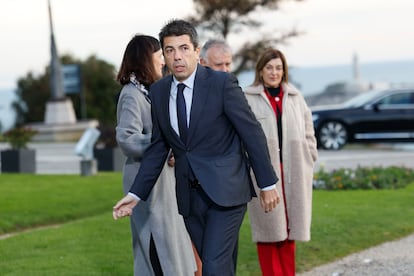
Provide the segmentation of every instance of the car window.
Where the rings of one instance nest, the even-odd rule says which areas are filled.
[[[394,94],[386,96],[378,101],[377,103],[381,105],[402,105],[413,104],[412,99],[413,99],[412,94],[413,93],[398,93]]]
[[[347,107],[357,107],[365,105],[365,104],[373,99],[377,98],[377,95],[381,93],[381,91],[367,91],[369,92],[364,92],[357,96],[348,100],[349,101],[344,102],[344,106]]]

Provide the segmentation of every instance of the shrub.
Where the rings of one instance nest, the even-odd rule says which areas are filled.
[[[379,167],[359,167],[354,170],[343,168],[330,172],[326,172],[322,166],[314,175],[313,185],[314,189],[339,190],[371,189],[395,189],[404,187],[411,182],[414,182],[414,170],[409,168],[392,166],[387,168]]]
[[[35,135],[39,132],[28,127],[16,127],[4,133],[3,138],[5,142],[9,143],[12,149],[20,149],[25,148],[27,147],[27,143],[30,142],[34,135]]]

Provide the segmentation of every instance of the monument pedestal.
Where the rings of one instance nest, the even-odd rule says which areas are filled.
[[[39,142],[69,142],[79,140],[86,129],[91,128],[96,128],[100,123],[96,120],[92,120],[76,121],[76,118],[73,105],[70,99],[64,99],[60,100],[50,101],[46,103],[46,109],[44,123],[33,123],[27,126],[38,131],[38,133],[33,137],[32,141]]]
[[[61,100],[51,101],[47,102],[46,107],[44,122],[46,124],[67,124],[76,123],[76,118],[73,106],[71,100],[66,98]]]
[[[90,128],[94,128],[98,127],[99,123],[97,120],[88,120],[86,121],[80,121],[73,123],[61,124],[57,124],[49,125],[41,123],[35,123],[28,125],[33,129],[37,130],[39,132],[33,137],[32,141],[37,142],[69,142],[78,141],[86,129]]]

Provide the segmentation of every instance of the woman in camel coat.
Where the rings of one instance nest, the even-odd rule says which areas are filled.
[[[281,203],[271,212],[265,213],[261,207],[259,199],[255,198],[248,205],[251,224],[253,241],[257,243],[258,255],[263,275],[295,275],[295,240],[306,241],[310,240],[311,213],[312,207],[312,185],[314,164],[317,158],[317,149],[311,112],[301,94],[295,87],[288,83],[288,67],[284,56],[279,50],[269,49],[262,54],[257,64],[254,83],[245,89],[245,95],[251,107],[262,127],[266,136],[273,166],[280,179],[276,186],[281,197]]]

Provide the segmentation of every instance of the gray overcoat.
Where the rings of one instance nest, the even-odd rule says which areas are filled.
[[[134,275],[154,275],[150,261],[149,252],[150,235],[152,234],[157,250],[164,276],[193,275],[196,267],[191,241],[186,229],[183,218],[178,212],[175,190],[175,184],[174,169],[165,164],[157,183],[146,201],[141,201],[134,209],[131,218],[131,225],[134,260]],[[138,171],[143,153],[150,143],[152,126],[151,117],[151,107],[144,95],[145,90],[144,86],[136,87],[131,83],[124,86],[121,91],[117,107],[117,116],[116,139],[127,159],[123,169],[123,187],[124,193],[128,192]]]
[[[283,83],[282,86],[284,93],[282,105],[282,126],[283,138],[282,153],[284,173],[284,191],[282,190],[281,177],[276,185],[282,200],[275,209],[267,213],[261,208],[259,198],[254,198],[248,205],[249,214],[252,230],[252,237],[254,242],[273,242],[282,241],[286,239],[306,241],[310,240],[310,236],[312,201],[312,185],[314,164],[317,158],[317,150],[311,113],[302,95],[296,88],[289,84]],[[260,85],[247,87],[244,92],[249,104],[261,125],[266,136],[272,164],[279,177],[281,172],[280,168],[279,147],[276,116],[270,102],[264,92],[264,87]],[[283,193],[285,194],[290,233],[288,238],[286,212],[283,197]],[[255,190],[259,196],[259,191],[256,184]]]

